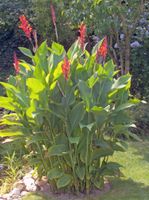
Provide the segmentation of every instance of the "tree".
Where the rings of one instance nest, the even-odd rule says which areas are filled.
[[[103,35],[108,35],[109,43],[109,52],[110,56],[114,59],[117,68],[121,70],[121,74],[126,74],[130,69],[130,46],[131,38],[136,28],[139,19],[141,15],[144,11],[144,8],[146,4],[146,0],[129,0],[131,1],[123,0],[105,0],[101,1],[97,0],[92,1],[84,0],[82,1],[78,0],[77,2],[75,1],[67,2],[65,8],[67,5],[66,15],[71,17],[71,23],[74,24],[78,21],[79,22],[85,20],[89,27],[89,32],[94,30],[95,34],[100,36]]]

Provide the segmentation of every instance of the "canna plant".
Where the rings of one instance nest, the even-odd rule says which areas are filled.
[[[12,112],[3,116],[0,123],[2,125],[6,125],[6,128],[0,131],[0,137],[12,137],[16,145],[16,139],[22,143],[22,148],[26,148],[25,156],[28,160],[30,165],[37,169],[39,176],[47,175],[50,182],[54,190],[66,188],[74,192],[86,192],[87,194],[94,188],[101,188],[104,184],[105,176],[119,175],[121,166],[117,163],[109,161],[109,157],[113,155],[115,151],[125,151],[125,147],[123,137],[127,138],[134,136],[128,130],[132,125],[132,121],[129,116],[128,109],[140,101],[131,96],[129,91],[131,82],[131,76],[127,74],[115,79],[116,71],[112,60],[105,62],[107,50],[107,42],[106,38],[97,44],[90,53],[86,50],[84,45],[85,35],[81,35],[75,43],[70,48],[67,53],[61,44],[54,42],[49,48],[46,42],[43,42],[33,55],[29,49],[19,47],[21,52],[30,58],[31,62],[28,63],[22,60],[16,61],[19,66],[16,76],[10,76],[8,82],[0,82],[6,91],[6,96],[0,96],[0,107]],[[85,34],[86,26],[82,24],[81,34]],[[97,57],[103,57],[103,59],[97,59]]]

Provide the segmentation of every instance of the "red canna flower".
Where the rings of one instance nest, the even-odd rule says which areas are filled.
[[[19,65],[19,61],[15,52],[14,53],[13,57],[14,59],[14,63],[13,64],[17,75],[19,73],[20,69]]]
[[[97,51],[96,58],[98,61],[98,57],[100,56],[104,59],[102,60],[105,60],[107,55],[108,49],[108,47],[107,36],[105,36],[101,45]]]
[[[50,6],[52,21],[54,26],[56,26],[56,17],[54,8],[52,4]]]
[[[67,81],[68,79],[68,78],[70,71],[70,62],[69,61],[65,56],[64,61],[62,67],[62,71],[64,76]]]
[[[80,34],[79,39],[78,37],[80,44],[80,45],[83,51],[84,49],[85,40],[86,34],[86,25],[82,23],[80,27],[80,31],[79,29]]]
[[[20,28],[23,30],[26,36],[30,41],[31,39],[32,28],[28,22],[28,21],[24,15],[21,15],[19,18],[21,23],[19,27]]]

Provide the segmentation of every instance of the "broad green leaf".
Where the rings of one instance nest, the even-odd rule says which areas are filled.
[[[31,50],[23,47],[19,47],[19,50],[25,55],[31,58],[33,58],[33,55],[31,51],[29,51]]]
[[[63,62],[61,62],[63,61],[59,62],[53,73],[53,81],[57,80],[61,75],[62,73],[62,66]]]
[[[109,162],[105,165],[103,166],[109,169],[118,169],[123,166],[118,163],[114,162]]]
[[[135,134],[134,134],[130,132],[129,131],[129,136],[135,140],[141,142],[142,141],[140,137]]]
[[[36,66],[36,68],[40,68],[44,70],[45,73],[48,73],[48,62],[47,57],[48,51],[46,41],[44,41],[37,50],[34,57],[33,56],[33,60]]]
[[[104,180],[101,176],[99,180],[94,180],[93,184],[94,184],[96,188],[101,189],[103,188],[104,184]]]
[[[120,77],[116,80],[115,81],[113,85],[112,84],[112,89],[119,89],[125,87],[130,80],[131,80],[131,76],[128,74],[126,75],[124,75]]]
[[[61,104],[50,103],[49,106],[49,108],[51,112],[52,113],[58,117],[63,120],[65,119],[65,107]]]
[[[68,153],[69,150],[67,145],[61,144],[57,145],[53,145],[49,148],[48,153],[49,151],[49,156],[61,156]]]
[[[111,60],[107,62],[106,62],[104,66],[105,72],[108,76],[112,78],[112,77],[114,74],[114,70],[115,66],[112,60]]]
[[[0,84],[4,87],[5,87],[6,90],[12,90],[16,92],[18,92],[17,88],[14,86],[8,83],[2,82],[0,82]]]
[[[95,106],[91,109],[92,111],[92,112],[94,115],[96,122],[97,126],[100,127],[104,124],[108,117],[108,113],[104,108]]]
[[[5,118],[0,121],[0,125],[10,125],[13,126],[11,125],[16,126],[21,126],[22,124],[16,121],[10,120]]]
[[[71,183],[72,179],[72,176],[68,174],[65,174],[58,179],[56,185],[57,183],[57,188],[59,189],[67,186]]]
[[[53,51],[51,52],[57,55],[62,55],[60,54],[64,53],[64,48],[61,44],[54,42],[52,42],[52,44],[51,48],[47,48],[51,51]]]
[[[61,169],[57,168],[53,168],[48,171],[48,175],[47,175],[49,179],[50,180],[51,180],[59,178],[64,174]]]
[[[73,43],[71,47],[69,49],[67,53],[68,59],[69,59],[73,60],[77,58],[77,57],[80,53],[80,49],[78,41],[78,40],[74,42],[76,43]]]
[[[83,117],[85,112],[84,106],[83,102],[81,102],[76,105],[75,106],[71,111],[70,114],[69,118],[71,125],[71,131],[73,131],[79,124],[79,123]]]
[[[45,85],[42,84],[44,83],[39,82],[41,81],[35,78],[29,78],[26,80],[26,84],[28,87],[29,88],[33,91],[31,92],[38,93],[39,93],[45,89]]]
[[[8,97],[4,97],[0,96],[0,108],[2,108],[13,111],[15,110],[15,106],[13,106],[13,99]]]
[[[81,123],[79,124],[81,129],[86,128],[90,131],[91,131],[95,124],[96,123],[84,124]]]
[[[92,156],[92,160],[95,160],[100,158],[101,157],[109,156],[113,154],[114,152],[112,148],[98,148],[94,150]]]
[[[75,104],[75,97],[74,93],[75,93],[76,86],[75,85],[72,89],[71,87],[71,91],[70,89],[65,93],[67,94],[63,97],[62,101],[64,105],[65,106],[69,106],[73,104],[74,102]]]
[[[109,143],[110,142],[102,139],[96,139],[95,142],[96,147],[102,147],[100,148],[110,149],[111,147]]]
[[[91,88],[95,85],[99,78],[97,73],[95,73],[88,79],[87,83],[88,81],[89,88]]]
[[[111,144],[114,151],[118,151],[125,152],[125,150],[123,146],[119,143],[120,144],[113,142],[113,144]]]
[[[14,129],[10,130],[12,129],[3,129],[5,130],[0,130],[0,137],[7,137],[16,136],[20,136],[24,134],[16,129],[12,130]]]
[[[86,104],[87,110],[89,110],[92,103],[92,99],[93,101],[92,96],[92,91],[91,90],[87,85],[85,81],[79,80],[78,86],[81,94],[82,99],[83,99]]]
[[[79,179],[83,181],[85,176],[85,169],[82,165],[82,167],[77,166],[76,169],[76,173]]]
[[[134,103],[128,103],[130,102],[126,103],[125,103],[118,106],[115,110],[117,112],[127,109],[135,105]]]
[[[78,144],[80,139],[80,137],[70,137],[68,138],[70,143],[73,144]]]
[[[99,41],[93,48],[92,51],[92,55],[95,55],[97,53],[98,47],[99,49],[101,45],[103,40]]]
[[[109,175],[113,175],[120,172],[119,168],[123,166],[115,162],[111,162],[105,163],[103,161],[103,163],[100,169],[99,168],[99,172],[102,176]]]
[[[31,71],[34,67],[33,66],[29,64],[24,62],[20,62],[20,66],[24,67],[26,70]]]

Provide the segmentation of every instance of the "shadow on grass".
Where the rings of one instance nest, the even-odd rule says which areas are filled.
[[[99,195],[95,196],[94,194],[88,197],[80,198],[82,197],[74,197],[72,194],[72,199],[70,195],[69,198],[68,198],[67,194],[65,199],[64,196],[63,199],[64,200],[149,200],[149,186],[145,186],[144,184],[135,182],[131,179],[126,180],[114,179],[112,182],[112,187],[110,191],[102,195]],[[32,193],[23,198],[22,200],[60,200],[60,198],[58,195],[57,197],[53,196],[45,197],[39,194]]]
[[[116,179],[112,181],[112,188],[109,192],[105,194],[100,197],[93,198],[92,200],[126,200],[149,200],[149,186],[147,186],[141,183],[137,182],[135,182],[131,179],[124,180]]]
[[[135,150],[136,151],[132,154],[137,155],[143,157],[141,159],[145,160],[145,161],[149,162],[149,140],[146,141],[138,142],[136,142],[131,144],[131,145]]]

